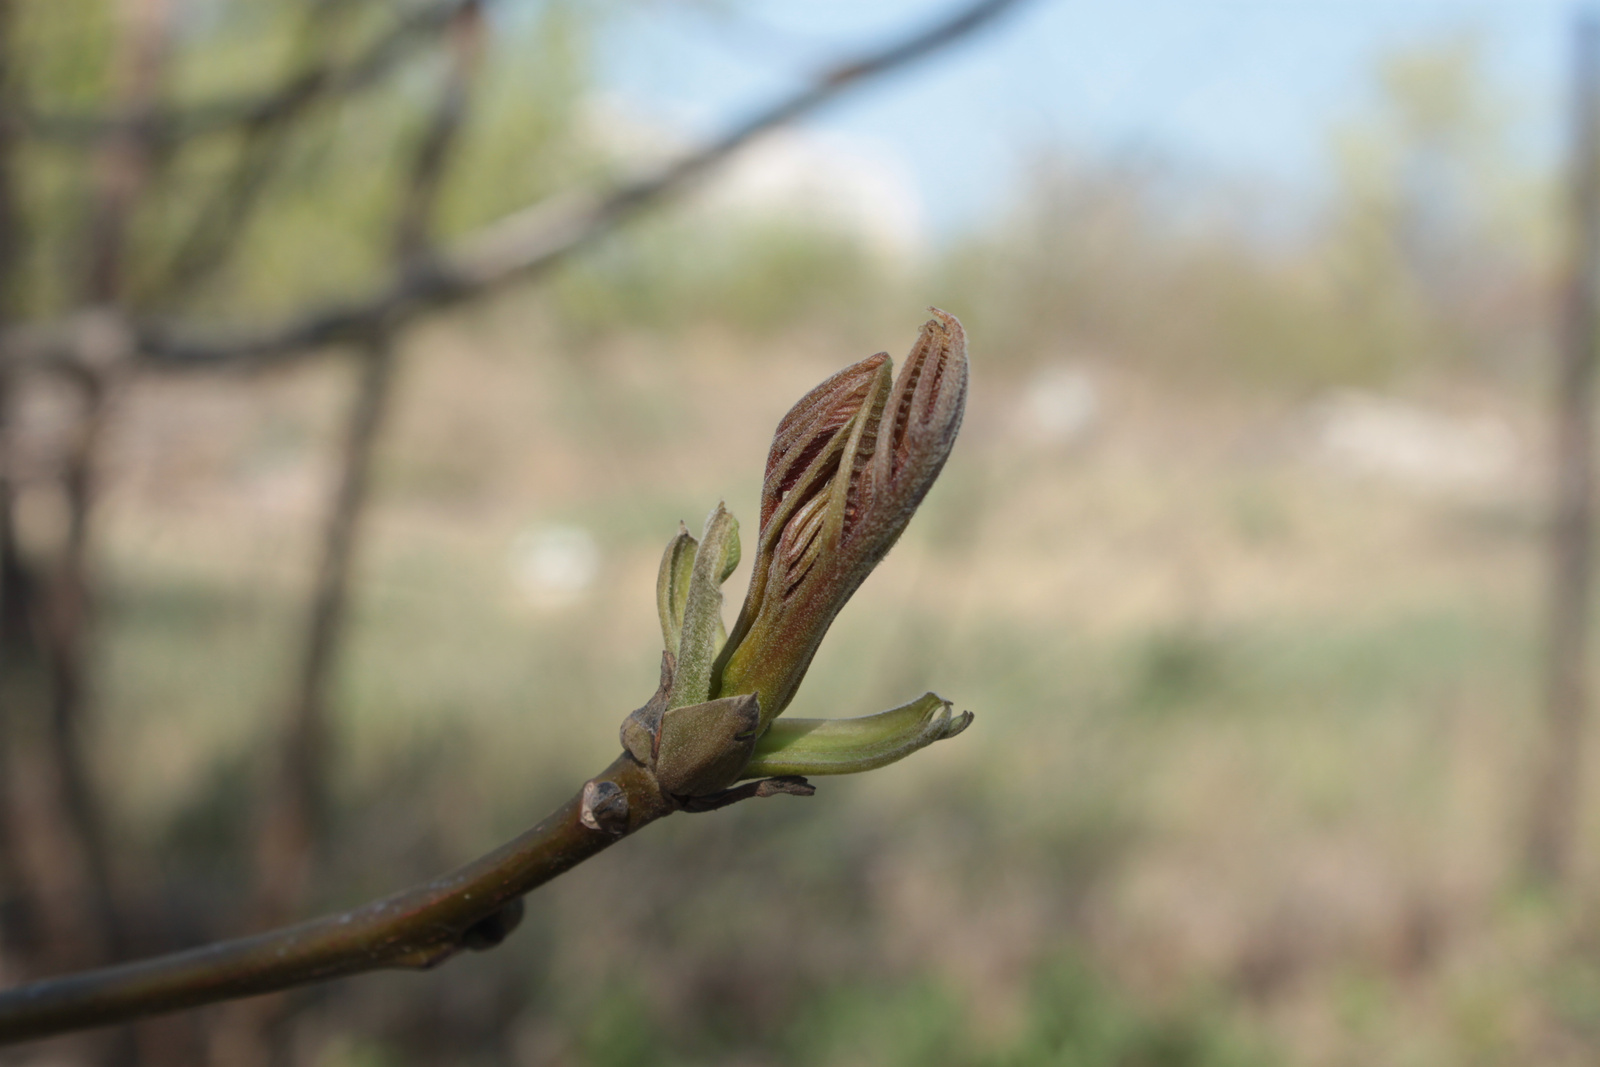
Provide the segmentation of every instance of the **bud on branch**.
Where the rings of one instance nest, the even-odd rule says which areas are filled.
[[[876,354],[836,374],[807,394],[780,422],[768,459],[762,497],[758,549],[747,599],[714,670],[718,695],[757,693],[764,727],[788,706],[832,620],[868,574],[896,542],[947,460],[963,418],[968,378],[965,334],[955,317],[933,308],[934,318],[925,324],[897,378],[887,353]]]
[[[810,791],[801,775],[854,773],[885,765],[966,728],[971,713],[952,715],[949,704],[931,693],[901,708],[860,719],[773,722],[790,702],[829,626],[846,601],[897,540],[946,461],[962,420],[967,384],[966,338],[956,318],[935,308],[897,378],[886,352],[874,355],[832,376],[801,399],[779,424],[766,465],[757,556],[746,601],[731,635],[722,635],[720,586],[739,562],[738,525],[721,504],[710,514],[699,542],[683,526],[666,548],[658,577],[657,600],[665,648],[659,692],[625,721],[620,734],[627,752],[653,774],[664,794],[690,810],[705,810],[747,795]],[[777,775],[758,787],[729,788],[734,781]]]
[[[720,587],[739,562],[738,524],[719,503],[698,540],[682,528],[663,555],[657,602],[665,646],[658,692],[621,725],[622,755],[563,807],[510,843],[440,878],[351,911],[268,933],[0,991],[0,1044],[294,986],[385,966],[432,967],[463,948],[489,948],[507,934],[520,916],[522,895],[651,822],[675,811],[706,811],[749,798],[813,792],[803,776],[854,773],[886,765],[964,729],[973,717],[931,693],[896,709],[854,719],[773,721],[789,703],[832,619],[899,537],[948,457],[962,418],[967,385],[966,338],[956,318],[935,309],[896,378],[884,353],[843,370],[806,395],[781,421],[766,466],[758,549],[750,589],[732,634],[723,639]]]

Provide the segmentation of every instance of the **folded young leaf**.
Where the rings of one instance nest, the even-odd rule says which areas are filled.
[[[768,458],[751,580],[745,602],[712,672],[712,695],[758,692],[766,724],[786,709],[834,617],[900,536],[949,455],[962,421],[968,378],[966,335],[956,317],[932,308],[933,317],[923,327],[898,375],[882,352],[845,369],[807,394],[779,423]]]
[[[658,576],[657,599],[665,649],[676,656],[680,646],[684,616],[698,542],[680,521],[679,532],[668,545],[662,559]]]
[[[971,711],[952,716],[951,704],[931,692],[906,705],[870,716],[830,720],[778,718],[758,740],[754,755],[741,774],[743,778],[783,775],[821,775],[859,773],[893,763],[936,741],[956,736],[973,720]]]
[[[676,661],[676,670],[667,706],[676,707],[705,702],[710,696],[712,668],[724,639],[720,585],[737,565],[740,554],[738,521],[719,503],[709,516],[695,555],[688,587]]]

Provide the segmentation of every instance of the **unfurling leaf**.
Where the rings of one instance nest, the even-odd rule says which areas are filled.
[[[973,717],[931,693],[890,712],[848,720],[780,720],[835,615],[901,535],[947,459],[964,415],[968,370],[965,334],[956,318],[935,308],[896,377],[888,354],[878,353],[834,375],[809,392],[780,421],[767,459],[755,561],[747,595],[731,634],[723,631],[720,587],[740,561],[738,524],[719,502],[698,541],[682,525],[662,556],[656,601],[666,648],[658,692],[624,722],[620,736],[629,755],[652,772],[663,793],[685,810],[711,810],[750,796],[811,792],[800,776],[853,773],[883,766],[964,729]],[[766,781],[734,787],[738,779],[759,777]]]
[[[780,719],[771,724],[756,745],[754,755],[741,774],[750,778],[777,775],[823,775],[858,773],[891,764],[934,742],[956,736],[973,720],[971,712],[951,715],[951,704],[931,692],[907,705],[873,715],[847,719]]]
[[[737,565],[740,555],[738,523],[720,502],[707,519],[703,535],[696,550],[686,596],[675,674],[668,701],[670,708],[701,703],[710,697],[713,666],[723,639],[721,584]]]
[[[790,702],[834,616],[897,540],[948,458],[963,416],[968,373],[965,334],[956,318],[934,308],[898,375],[892,378],[889,357],[882,352],[841,371],[808,393],[780,422],[767,462],[756,558],[747,599],[714,670],[715,694],[752,692],[760,694],[764,723],[770,723]]]
[[[698,543],[680,521],[679,532],[669,543],[663,556],[658,576],[657,603],[665,649],[675,655],[679,648],[688,593]]]

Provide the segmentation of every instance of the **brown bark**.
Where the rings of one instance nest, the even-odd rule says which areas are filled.
[[[516,923],[522,896],[674,809],[648,770],[624,753],[564,806],[517,839],[439,879],[352,910],[275,931],[153,959],[0,991],[0,1045],[76,1030],[386,968],[432,968],[465,948],[492,948]]]

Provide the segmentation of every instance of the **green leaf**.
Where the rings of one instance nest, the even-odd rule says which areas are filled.
[[[891,710],[859,718],[827,720],[781,718],[773,722],[756,746],[754,755],[741,774],[743,778],[782,775],[822,775],[858,773],[891,764],[936,741],[956,736],[973,720],[971,711],[952,716],[950,703],[930,692],[912,702]]]
[[[679,532],[669,543],[663,556],[658,576],[657,599],[665,649],[675,655],[680,647],[683,622],[698,542],[681,522]]]
[[[712,668],[725,637],[721,613],[722,599],[720,584],[737,564],[740,555],[738,523],[721,502],[708,517],[703,535],[696,551],[686,596],[675,674],[668,702],[670,708],[706,702],[710,694]]]

